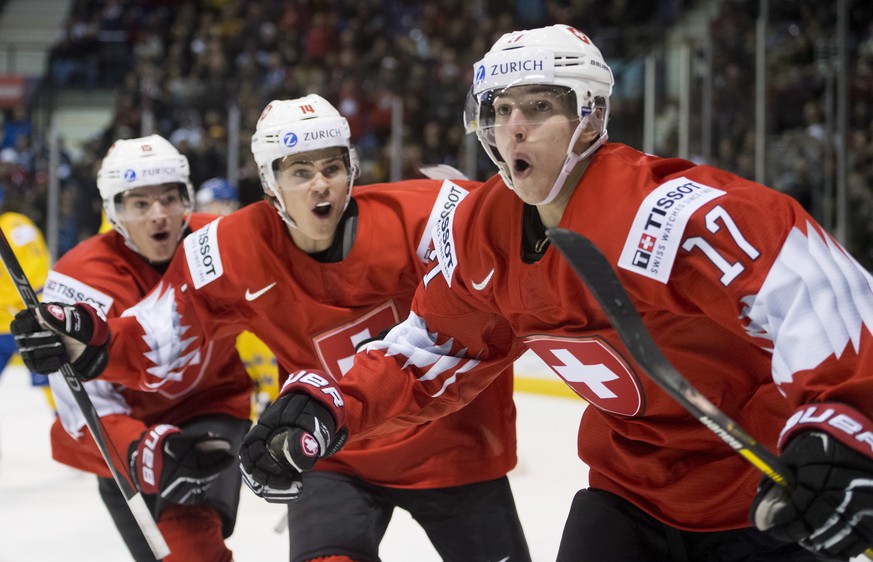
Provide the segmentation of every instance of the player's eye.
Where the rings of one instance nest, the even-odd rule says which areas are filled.
[[[533,102],[534,111],[538,113],[550,112],[553,106],[550,100],[540,99]]]
[[[495,114],[499,116],[507,116],[511,114],[512,110],[512,105],[507,103],[502,103],[504,104],[499,104],[495,106]]]
[[[337,176],[343,169],[342,165],[336,164],[326,166],[321,172],[323,176],[327,178],[331,178]]]
[[[170,193],[161,197],[160,202],[162,206],[168,207],[178,205],[181,201],[180,196],[176,193]]]

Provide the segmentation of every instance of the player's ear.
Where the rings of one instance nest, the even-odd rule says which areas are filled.
[[[599,134],[594,128],[589,125],[589,126],[585,128],[579,136],[574,146],[574,153],[581,154],[598,138]]]
[[[279,202],[275,195],[270,192],[264,191],[264,199],[274,205],[275,205],[279,204]]]

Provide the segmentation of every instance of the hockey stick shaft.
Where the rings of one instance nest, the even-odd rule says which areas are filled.
[[[60,369],[60,373],[68,386],[85,420],[87,426],[117,485],[125,498],[132,514],[156,558],[161,559],[169,555],[170,549],[152,517],[151,512],[140,493],[131,485],[126,476],[117,469],[110,454],[109,440],[91,400],[69,362],[65,362]],[[0,257],[24,304],[29,310],[39,305],[38,298],[12,249],[4,232],[0,229]],[[115,455],[119,456],[116,450]]]

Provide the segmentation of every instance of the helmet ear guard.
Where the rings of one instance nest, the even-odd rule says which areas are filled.
[[[103,202],[103,207],[107,220],[117,232],[123,236],[127,245],[139,253],[139,249],[133,244],[126,229],[119,219],[117,205],[125,193],[138,188],[166,184],[177,184],[185,206],[184,222],[180,237],[184,232],[189,220],[194,201],[194,191],[190,179],[190,169],[188,159],[183,155],[168,141],[157,134],[139,138],[116,140],[103,158],[97,174],[97,186]]]
[[[517,86],[542,85],[566,88],[575,98],[575,113],[580,120],[566,150],[567,157],[555,183],[546,198],[538,204],[547,204],[554,200],[573,168],[582,160],[590,156],[606,141],[610,94],[614,83],[611,71],[597,48],[585,34],[567,25],[555,25],[537,29],[517,31],[503,35],[483,58],[474,65],[474,82],[468,93],[465,105],[464,122],[467,132],[475,132],[487,154],[496,165],[507,186],[513,188],[509,167],[497,150],[494,137],[495,101],[500,93]],[[598,134],[590,146],[579,155],[574,150],[576,142],[590,126]]]
[[[347,167],[349,183],[345,206],[349,203],[353,182],[360,174],[360,166],[357,153],[351,144],[350,128],[347,121],[327,100],[316,94],[290,100],[273,100],[264,109],[258,121],[251,143],[251,150],[257,165],[262,187],[283,220],[291,226],[297,228],[293,218],[288,215],[276,178],[274,162],[286,156],[334,147],[344,148],[344,161]]]

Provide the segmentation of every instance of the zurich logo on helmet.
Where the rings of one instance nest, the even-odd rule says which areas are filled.
[[[132,182],[136,180],[138,175],[136,173],[134,169],[129,169],[124,172],[123,178],[128,182]]]
[[[283,138],[283,144],[287,147],[292,147],[296,145],[298,141],[298,138],[296,134],[292,132],[288,132]]]
[[[475,74],[475,83],[479,83],[483,81],[485,77],[485,73],[486,71],[484,63],[483,65],[479,66],[476,71]]]

